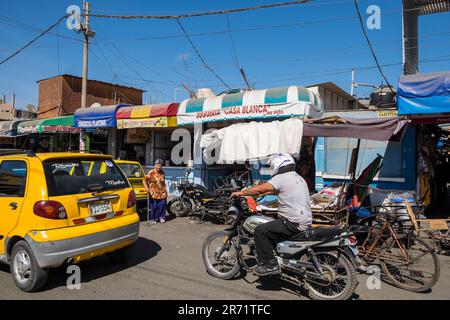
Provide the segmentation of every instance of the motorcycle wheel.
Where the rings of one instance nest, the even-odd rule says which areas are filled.
[[[223,252],[219,260],[217,260],[217,254],[224,244],[224,240],[227,234],[227,231],[217,231],[210,234],[206,239],[203,245],[202,252],[202,256],[204,264],[208,273],[217,278],[225,280],[231,279],[237,276],[240,272],[240,267],[238,259],[238,254],[232,243],[228,241],[227,247]]]
[[[174,217],[182,217],[187,215],[192,209],[192,204],[189,200],[185,200],[181,198],[173,198],[175,199],[170,200],[167,205],[167,210],[170,215]]]
[[[357,286],[357,277],[355,268],[346,256],[338,251],[320,251],[315,253],[319,264],[323,266],[325,271],[332,269],[335,274],[334,281],[330,283],[321,283],[315,279],[314,281],[306,279],[305,280],[308,286],[309,296],[312,300],[347,300],[351,298]],[[305,261],[309,261],[309,256],[304,255],[301,260]]]

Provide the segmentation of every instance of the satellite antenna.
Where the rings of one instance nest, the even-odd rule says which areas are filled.
[[[75,5],[71,5],[66,9],[66,13],[68,14],[67,22],[66,20],[66,25],[69,30],[73,30],[78,33],[79,33],[83,30],[83,26],[81,22],[81,10],[79,6]]]
[[[34,105],[30,104],[29,103],[26,107],[26,109],[32,113],[36,113],[37,111],[36,107]]]

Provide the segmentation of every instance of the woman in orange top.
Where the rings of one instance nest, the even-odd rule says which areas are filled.
[[[144,186],[149,194],[150,201],[151,215],[151,223],[155,225],[158,221],[164,223],[166,214],[166,204],[167,192],[165,182],[165,174],[162,169],[162,165],[163,161],[160,159],[156,160],[154,169],[150,170],[144,178]]]

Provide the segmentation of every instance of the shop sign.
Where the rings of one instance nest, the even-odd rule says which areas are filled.
[[[397,117],[398,113],[398,111],[396,110],[385,110],[383,111],[377,111],[378,117]]]
[[[300,116],[305,115],[305,109],[307,104],[296,102],[291,103],[281,104],[267,104],[236,106],[212,110],[208,110],[190,113],[186,113],[177,115],[179,124],[208,122],[213,121],[258,118],[264,118]]]
[[[165,127],[176,126],[176,117],[153,117],[152,118],[132,119],[117,119],[117,128],[121,129],[132,128],[138,128],[161,127]]]
[[[79,128],[90,128],[101,127],[105,127],[109,126],[109,122],[108,119],[97,119],[93,120],[77,120],[77,124]]]
[[[58,125],[45,125],[40,127],[38,132],[43,133],[60,133],[58,132],[67,133],[75,133],[79,132],[79,129],[70,126]]]

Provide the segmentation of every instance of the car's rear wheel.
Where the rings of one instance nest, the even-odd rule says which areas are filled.
[[[44,269],[39,266],[35,257],[30,247],[26,241],[19,241],[14,246],[12,250],[10,268],[16,286],[23,291],[28,292],[36,291],[46,284],[49,272],[48,269]]]
[[[108,258],[112,261],[110,262],[119,263],[124,263],[128,261],[132,256],[134,252],[135,247],[135,243],[109,253],[107,253]]]

